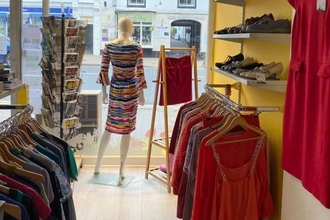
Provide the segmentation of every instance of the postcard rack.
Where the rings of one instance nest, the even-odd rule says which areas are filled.
[[[41,111],[46,127],[53,129],[59,129],[59,136],[66,140],[72,135],[79,122],[80,116],[82,109],[79,96],[81,88],[82,82],[80,75],[80,68],[85,50],[87,45],[83,42],[87,26],[87,22],[70,18],[66,18],[63,12],[62,17],[58,18],[51,16],[40,17],[44,26],[40,29],[43,37],[42,47],[43,51],[43,57],[39,64],[42,69],[42,107]],[[64,130],[66,130],[64,135]]]

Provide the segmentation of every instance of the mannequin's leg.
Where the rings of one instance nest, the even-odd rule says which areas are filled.
[[[96,163],[94,170],[94,174],[98,174],[100,169],[101,162],[105,151],[110,141],[111,133],[106,130],[105,130],[102,135],[100,142],[99,148],[98,151],[98,155]]]
[[[106,86],[102,86],[102,98],[103,104],[107,104],[108,102],[108,95],[106,89],[108,88]]]
[[[120,147],[121,147],[120,163],[119,176],[118,185],[122,185],[122,181],[124,178],[124,169],[127,155],[129,147],[130,141],[130,134],[127,134],[122,136]]]

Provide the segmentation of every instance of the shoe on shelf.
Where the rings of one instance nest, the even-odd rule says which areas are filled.
[[[254,69],[247,72],[244,72],[239,75],[245,77],[249,78],[256,79],[256,74],[257,72],[261,72],[265,73],[269,70],[268,69],[276,65],[276,62],[271,62],[271,63],[264,65],[263,66],[254,68]]]
[[[260,22],[258,21],[261,21],[267,18],[274,20],[274,17],[272,13],[268,13],[270,14],[265,14],[260,17],[253,17],[246,19],[241,29],[242,32],[246,32],[246,28],[249,24],[250,25]]]
[[[277,62],[279,63],[272,62],[265,67],[264,65],[261,70],[261,67],[257,70],[250,71],[246,73],[245,74],[241,73],[243,75],[240,75],[248,78],[257,79],[279,79],[283,70],[283,66],[282,62]],[[274,63],[276,64],[273,64]]]
[[[236,61],[240,61],[244,60],[244,55],[241,53],[238,54],[233,56],[227,56],[226,60],[223,62],[222,63],[220,62],[215,63],[215,66],[219,68],[220,68],[224,65],[227,65],[231,63]]]
[[[242,24],[237,25],[232,27],[226,27],[222,29],[214,31],[214,34],[228,34],[239,33],[241,32]]]
[[[260,63],[257,62],[253,63],[249,65],[243,66],[239,68],[234,69],[232,72],[234,74],[239,76],[240,74],[241,73],[246,72],[253,69],[263,66],[263,63]]]
[[[287,19],[280,19],[275,21],[269,18],[266,18],[261,21],[254,24],[248,25],[246,28],[246,32],[253,33],[290,33],[291,31],[291,25],[289,20]]]
[[[270,68],[276,65],[276,63],[275,62],[271,62],[271,63],[264,65],[258,67],[258,66],[253,69],[249,71],[240,73],[240,76],[251,78],[254,78],[255,80],[256,76],[255,73],[258,72],[265,72],[263,73],[267,72],[268,68]]]
[[[236,69],[242,67],[249,65],[252,65],[250,64],[255,63],[255,60],[253,58],[249,57],[246,58],[242,61],[241,61],[234,63],[232,64],[234,65],[229,66],[226,70],[231,72]]]
[[[214,31],[214,34],[227,34],[228,32],[229,27],[227,27],[223,28],[224,29]]]

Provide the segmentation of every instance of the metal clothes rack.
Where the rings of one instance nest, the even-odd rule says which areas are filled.
[[[197,51],[195,45],[191,48],[166,48],[163,44],[160,48],[160,52],[159,59],[157,75],[156,84],[152,116],[148,146],[147,160],[145,172],[145,177],[147,180],[149,174],[162,182],[166,183],[168,193],[172,192],[171,191],[170,178],[171,178],[170,169],[169,148],[170,150],[170,138],[168,128],[168,117],[167,104],[168,106],[167,98],[166,61],[166,55],[165,51],[185,51],[190,52],[192,66],[194,74],[193,78],[194,84],[195,99],[199,98],[198,97],[198,86],[197,63]],[[162,83],[163,98],[164,108],[164,125],[165,133],[164,138],[153,139],[155,123],[156,114],[156,110],[159,96],[159,88]],[[154,145],[161,148],[165,150],[167,172],[165,173],[160,170],[159,166],[155,168],[150,168],[151,156],[152,146]]]
[[[25,107],[21,110],[23,111],[18,112],[7,119],[0,123],[0,134],[6,133],[9,130],[14,126],[18,125],[20,123],[27,118],[31,116],[32,112],[34,111],[34,107],[33,106],[28,104],[29,105],[25,105]]]
[[[228,106],[238,111],[244,111],[253,112],[257,114],[261,112],[280,112],[282,108],[278,106],[244,106],[240,104],[241,100],[241,83],[237,83],[232,85],[234,85],[235,86],[230,85],[206,84],[204,87],[205,91],[213,95],[218,98],[224,103]],[[238,89],[238,103],[235,102],[230,99],[230,92],[226,91],[226,95],[222,94],[215,89],[214,88],[224,87],[225,85],[227,90],[234,88]]]
[[[63,99],[65,75],[64,70],[65,69],[64,58],[65,42],[65,15],[63,11],[61,21],[62,28],[61,45],[61,87],[60,108],[60,138],[63,138],[63,127],[62,127],[64,116],[63,117],[64,111],[64,101]]]

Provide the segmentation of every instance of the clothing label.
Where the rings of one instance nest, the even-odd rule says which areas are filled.
[[[317,8],[316,6],[317,10],[317,11],[321,11],[322,12],[326,11],[326,1],[328,0],[317,0]]]

